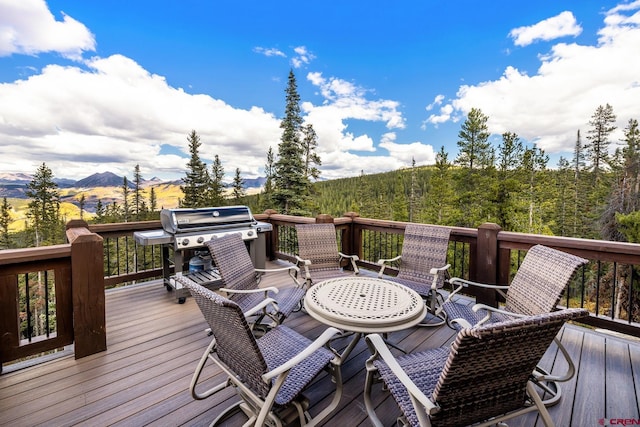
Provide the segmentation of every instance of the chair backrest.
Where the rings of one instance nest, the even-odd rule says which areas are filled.
[[[435,402],[440,406],[441,410],[431,416],[434,425],[465,425],[480,421],[521,408],[526,404],[527,396],[526,389],[529,378],[556,335],[566,321],[586,316],[588,312],[584,309],[567,309],[565,310],[491,324],[475,328],[460,330],[451,348],[450,353],[432,396]]]
[[[555,309],[561,297],[563,291],[578,268],[588,262],[586,259],[561,251],[537,244],[529,250],[514,277],[507,292],[505,309],[512,312],[521,314],[532,315],[549,312]]]
[[[446,227],[428,225],[411,223],[406,226],[404,236],[401,255],[401,264],[399,269],[398,278],[418,281],[431,280],[430,269],[435,267],[438,268],[446,265],[448,245],[451,229]]]
[[[268,394],[270,386],[262,380],[262,374],[267,373],[267,365],[250,328],[239,306],[232,301],[194,282],[189,281],[184,283],[197,303],[211,330],[216,341],[216,353],[220,361],[224,364],[241,379],[243,383],[253,390],[256,394],[263,398]]]
[[[311,260],[311,264],[310,269],[323,268],[339,268],[339,251],[337,242],[335,225],[332,223],[314,223],[312,224],[296,224],[296,228],[298,243],[298,254],[302,259]]]
[[[238,290],[253,289],[257,288],[258,284],[251,258],[239,232],[212,238],[206,245],[219,272],[225,287]]]

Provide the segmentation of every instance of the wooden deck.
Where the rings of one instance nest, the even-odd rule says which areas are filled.
[[[107,329],[108,351],[77,360],[67,356],[31,367],[13,371],[11,366],[5,366],[5,373],[0,376],[0,426],[59,426],[80,425],[93,426],[116,425],[198,426],[207,425],[224,408],[237,399],[234,390],[227,389],[203,401],[195,401],[188,392],[191,376],[199,358],[210,340],[205,333],[206,324],[192,297],[181,305],[159,282],[107,292]],[[601,418],[620,418],[637,420],[640,416],[640,344],[568,324],[562,331],[562,339],[580,370],[572,381],[563,385],[563,400],[549,412],[558,426],[597,426]],[[369,354],[365,344],[361,342],[343,366],[345,390],[340,409],[324,425],[370,426],[362,398],[364,363]],[[392,334],[391,339],[409,351],[445,345],[453,339],[453,331],[445,326],[437,328],[416,328]],[[316,337],[324,327],[304,313],[296,313],[285,321],[287,325],[309,337]],[[333,388],[325,376],[314,382],[308,391],[312,404],[325,404]],[[381,391],[375,395],[386,425],[393,425],[398,410],[393,399]],[[212,365],[203,375],[204,386],[220,382],[222,375]],[[550,369],[561,369],[562,362],[555,363],[556,349],[552,345],[542,362]],[[511,420],[508,425],[528,427],[542,424],[530,415]],[[239,415],[226,422],[230,426],[241,426],[244,419]],[[275,283],[272,278],[264,284]]]

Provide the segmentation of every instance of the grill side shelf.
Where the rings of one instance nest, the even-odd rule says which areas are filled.
[[[216,290],[222,287],[222,281],[217,269],[216,268],[208,270],[202,270],[185,273],[179,273],[183,276],[188,278],[194,282],[211,290]],[[175,280],[175,275],[170,277],[170,282],[172,287],[177,290],[183,288],[181,283]]]

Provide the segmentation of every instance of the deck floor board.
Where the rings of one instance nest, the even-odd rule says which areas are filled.
[[[108,351],[76,360],[70,355],[27,368],[13,371],[9,365],[0,377],[0,426],[142,425],[161,426],[171,425],[206,426],[225,408],[238,399],[233,389],[226,389],[205,400],[194,400],[189,391],[190,376],[210,340],[204,331],[208,327],[192,298],[182,304],[158,282],[106,291]],[[640,403],[640,343],[614,338],[575,325],[566,325],[562,332],[562,340],[577,365],[578,373],[572,380],[562,385],[563,399],[549,411],[558,426],[597,425],[600,418],[638,418]],[[370,426],[362,396],[365,375],[364,367],[369,351],[364,340],[360,341],[343,365],[344,395],[338,409],[324,425]],[[417,351],[450,344],[455,333],[446,326],[431,328],[414,328],[390,334],[388,340],[409,351]],[[312,402],[311,413],[317,413],[332,397],[333,387],[324,373],[311,384],[306,393]],[[309,338],[316,338],[326,327],[303,312],[296,312],[285,323]],[[398,407],[389,394],[378,389],[372,397],[385,425],[392,425],[399,414]],[[566,368],[566,363],[553,344],[540,363],[554,373]],[[199,391],[223,381],[224,377],[212,364],[203,372]],[[535,415],[525,415],[508,422],[511,427],[542,425]],[[282,276],[275,274],[264,277],[263,286],[287,283]],[[242,425],[244,418],[238,413],[222,425],[233,427]],[[346,347],[349,337],[335,344]]]

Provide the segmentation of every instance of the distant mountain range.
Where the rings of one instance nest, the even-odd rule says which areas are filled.
[[[102,173],[96,173],[77,181],[69,179],[53,179],[59,188],[85,188],[108,187],[122,187],[124,178],[111,172],[104,172]],[[31,175],[20,173],[0,173],[0,197],[15,198],[26,198],[25,192],[28,184],[32,181],[33,177]],[[157,185],[181,185],[183,180],[179,179],[174,181],[164,181],[156,177],[146,180],[142,179],[142,188]],[[261,177],[253,179],[245,179],[245,188],[260,188],[264,183],[266,178]],[[129,187],[133,188],[134,184],[129,180]]]

